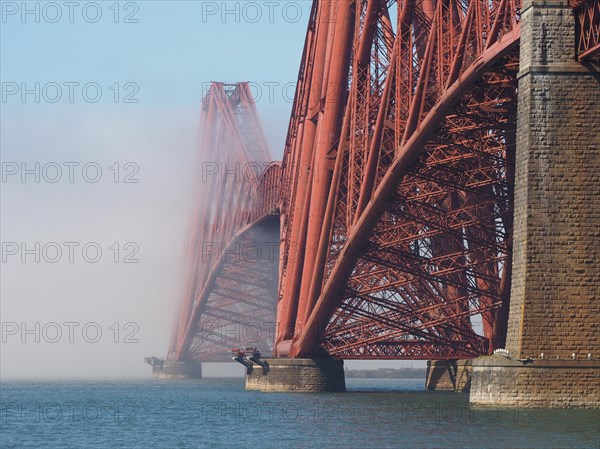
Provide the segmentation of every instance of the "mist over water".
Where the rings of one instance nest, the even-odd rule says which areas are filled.
[[[184,289],[187,248],[197,195],[195,173],[199,162],[198,139],[201,101],[213,81],[249,81],[273,159],[281,160],[310,8],[310,1],[278,6],[270,17],[267,10],[259,22],[242,21],[250,11],[239,11],[238,17],[211,12],[215,2],[130,2],[117,10],[102,2],[102,19],[92,23],[79,7],[71,22],[66,8],[58,22],[48,21],[50,10],[37,1],[28,6],[33,10],[39,6],[39,18],[4,9],[22,6],[19,2],[2,2],[4,18],[0,32],[2,99],[0,106],[0,158],[2,166],[0,229],[2,248],[0,312],[2,324],[0,378],[150,377],[150,367],[142,362],[146,355],[166,355],[172,326]],[[241,368],[234,364],[207,366],[209,375],[241,375]],[[398,361],[373,366],[399,366]]]
[[[116,123],[102,123],[107,117],[94,111],[83,116],[66,109],[63,117],[74,129],[57,144],[49,138],[59,125],[51,115],[38,120],[35,133],[28,132],[27,114],[3,116],[2,156],[5,161],[18,161],[29,168],[67,161],[77,162],[72,183],[65,176],[57,183],[39,182],[31,174],[22,182],[19,175],[12,176],[2,186],[2,241],[19,245],[19,252],[13,255],[3,250],[2,279],[2,376],[130,376],[144,374],[140,360],[145,351],[165,349],[173,307],[179,298],[187,213],[191,188],[191,174],[186,161],[193,157],[195,122],[192,110],[164,119],[159,111],[146,110],[135,116],[128,114],[113,117]],[[89,161],[101,168],[102,174],[97,182],[86,182],[80,170]],[[147,125],[160,119],[163,126],[149,130]],[[123,166],[133,164],[127,172]]]
[[[56,22],[46,21],[47,7],[39,18],[9,13],[7,3],[20,9],[21,3],[3,2],[0,75],[2,79],[0,157],[2,164],[1,204],[2,274],[0,310],[2,325],[0,372],[2,378],[150,377],[150,368],[142,362],[145,355],[166,355],[173,320],[184,291],[186,253],[191,227],[197,192],[198,140],[201,100],[212,80],[235,81],[239,78],[254,80],[253,90],[273,156],[280,160],[292,102],[278,88],[268,95],[270,87],[295,81],[307,14],[294,22],[240,23],[210,16],[201,2],[133,2],[118,5],[120,14],[101,3],[102,20],[93,23],[78,10],[72,22],[67,19]],[[271,52],[285,53],[277,67],[267,68],[271,55],[262,54],[256,42],[275,35],[283,36],[272,43]],[[215,375],[241,375],[238,365],[217,366]],[[251,33],[255,38],[240,43],[239,33]],[[207,39],[219,41],[220,46],[209,45]],[[43,10],[39,1],[28,6]],[[98,99],[90,97],[98,87]]]

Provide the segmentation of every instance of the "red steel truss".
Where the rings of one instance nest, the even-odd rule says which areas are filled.
[[[312,7],[282,164],[272,163],[247,84],[214,83],[202,106],[202,174],[198,174],[196,219],[189,252],[187,289],[170,345],[169,360],[227,361],[231,346],[257,346],[263,354],[285,357],[337,357],[347,359],[451,359],[476,357],[504,346],[510,288],[516,115],[516,78],[519,62],[520,0],[315,0]],[[599,59],[600,21],[599,0],[572,0],[577,28],[575,47],[583,63]]]
[[[577,53],[580,61],[593,61],[600,62],[600,0],[572,0],[571,5],[575,10],[577,37]]]
[[[281,176],[280,164],[272,162],[248,83],[229,84],[213,83],[203,102],[199,166],[196,178],[195,216],[188,254],[188,278],[178,320],[174,327],[168,356],[169,360],[228,361],[232,347],[243,343],[251,343],[265,353],[271,353],[274,331],[268,328],[268,323],[274,323],[277,292],[279,232],[278,208]]]
[[[504,344],[510,279],[513,181],[520,7],[518,0],[469,1],[465,0],[408,0],[401,2],[378,0],[359,0],[342,2],[314,1],[283,162],[284,174],[282,209],[283,241],[276,353],[280,356],[302,357],[326,355],[344,358],[369,358],[452,359],[486,354]]]

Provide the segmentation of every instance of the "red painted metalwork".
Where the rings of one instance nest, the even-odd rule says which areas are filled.
[[[575,9],[577,37],[577,53],[580,61],[591,61],[600,62],[600,0],[585,0],[581,1],[572,1],[571,6]]]
[[[326,354],[343,358],[383,358],[440,359],[477,356],[503,344],[509,288],[512,217],[512,181],[516,108],[516,72],[518,68],[519,8],[517,0],[479,1],[408,1],[358,0],[347,2],[314,1],[284,157],[283,240],[277,339],[278,356],[306,357]]]
[[[175,360],[225,361],[230,359],[230,348],[239,345],[241,340],[251,343],[265,353],[270,353],[273,339],[273,332],[268,325],[274,326],[277,293],[279,232],[280,163],[272,163],[248,83],[232,84],[214,83],[203,101],[199,167],[196,176],[195,216],[188,254],[188,281],[178,320],[173,331],[168,359]]]
[[[229,324],[271,322],[277,297],[277,324],[274,355],[296,357],[332,356],[347,359],[458,359],[487,354],[504,345],[510,289],[516,113],[516,77],[519,62],[520,0],[315,0],[311,11],[282,165],[273,164],[236,182],[233,177],[217,177],[198,185],[197,218],[191,242],[187,290],[170,348],[170,359],[223,360],[231,346],[250,344],[268,355],[274,340],[269,329],[259,339],[230,342],[223,330]],[[227,85],[216,83],[203,106],[203,161],[219,162],[225,172],[253,163],[266,164],[270,159],[247,84]],[[578,58],[582,61],[597,60],[600,28],[599,0],[584,0],[572,4],[576,14]],[[280,242],[279,266],[275,257],[255,263],[228,259],[233,247]],[[224,243],[208,256],[202,248],[208,242]]]

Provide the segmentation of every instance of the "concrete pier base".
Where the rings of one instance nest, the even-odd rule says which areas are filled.
[[[541,360],[521,361],[498,356],[473,359],[473,370],[470,397],[470,403],[474,405],[507,406],[533,408],[600,408],[600,360]]]
[[[268,392],[342,392],[346,391],[343,364],[343,360],[323,359],[299,359],[277,358],[264,359],[269,365],[267,374],[261,366],[255,366],[251,373],[246,375],[246,389]]]
[[[471,360],[437,360],[428,362],[426,378],[426,390],[464,392],[468,392],[471,384],[471,375],[472,371]]]
[[[154,377],[160,379],[201,379],[202,375],[201,362],[193,361],[179,362],[165,361],[163,365],[154,365],[152,372]]]

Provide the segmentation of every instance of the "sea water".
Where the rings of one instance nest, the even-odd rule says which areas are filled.
[[[41,381],[2,381],[1,388],[0,448],[162,448],[361,448],[600,448],[600,410],[534,410],[507,408],[478,408],[469,406],[467,394],[423,392],[423,380],[395,379],[347,379],[347,393],[264,393],[244,390],[243,379],[206,379],[179,381],[160,381],[151,379],[102,381],[85,380]]]

